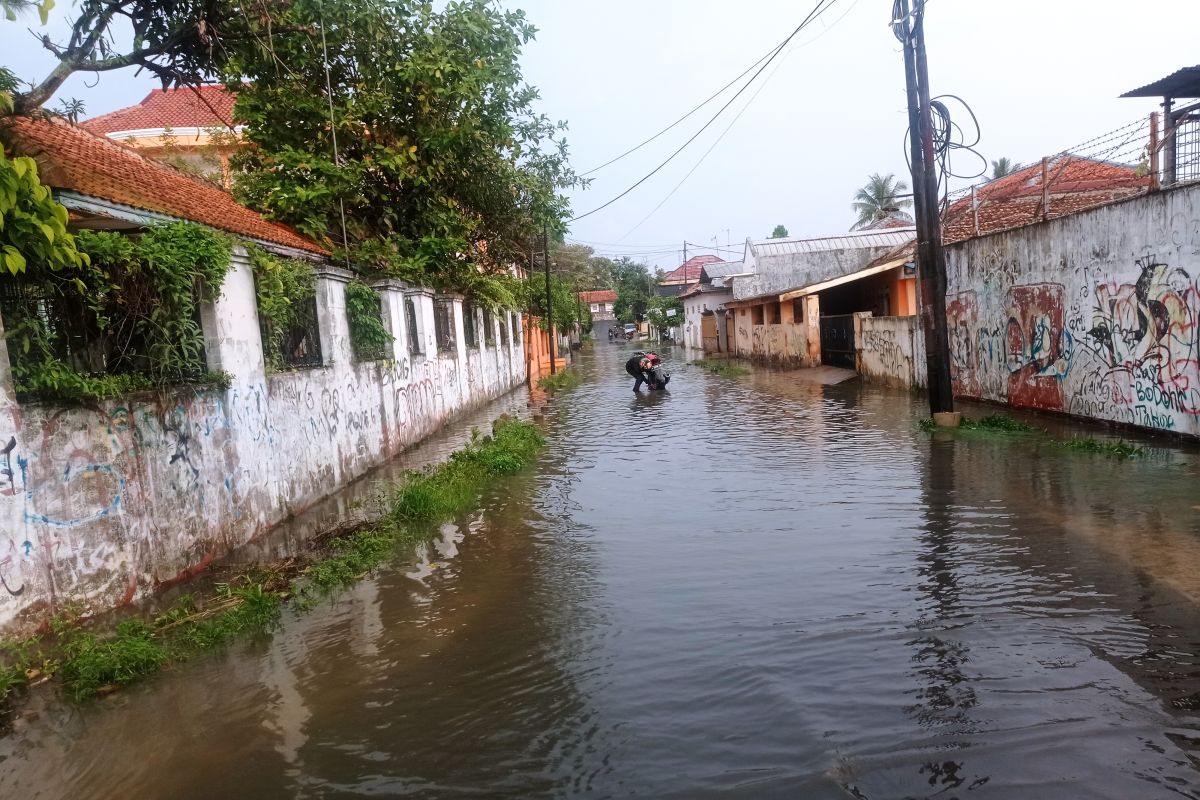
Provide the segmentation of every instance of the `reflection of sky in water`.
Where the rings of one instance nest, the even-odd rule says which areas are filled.
[[[1062,451],[1039,436],[920,434],[915,421],[926,413],[918,396],[849,384],[829,388],[780,371],[722,380],[667,356],[671,391],[631,398],[620,346],[597,345],[586,366],[595,379],[553,401],[544,463],[488,497],[481,511],[442,526],[409,558],[302,616],[289,615],[275,636],[243,643],[83,710],[56,706],[0,743],[0,794],[10,796],[273,797],[608,797],[1196,797],[1200,638],[1200,542],[1196,457],[1160,447],[1146,460],[1122,462]],[[1038,418],[1056,436],[1080,432],[1071,423]]]

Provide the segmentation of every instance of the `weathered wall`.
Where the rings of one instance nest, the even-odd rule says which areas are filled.
[[[924,369],[923,363],[917,362],[915,341],[921,334],[918,316],[895,316],[883,317],[863,316],[859,321],[861,326],[857,332],[856,344],[859,372],[866,380],[907,389],[917,384],[916,369]]]
[[[392,283],[381,287],[387,323],[397,338],[392,361],[354,363],[344,311],[344,275],[331,271],[318,278],[318,303],[325,367],[272,374],[264,372],[249,268],[237,258],[219,300],[202,314],[210,366],[232,373],[231,389],[142,394],[85,408],[15,403],[0,343],[0,613],[0,628],[27,629],[67,602],[95,611],[120,605],[202,569],[224,553],[388,459],[440,426],[450,415],[503,394],[525,379],[525,358],[520,336],[492,347],[466,348],[462,334],[462,304],[455,302],[458,350],[438,356],[433,340],[432,302],[419,291],[426,356],[408,355],[401,298],[406,288]]]
[[[733,296],[737,300],[784,292],[808,286],[833,278],[850,274],[864,268],[873,261],[891,252],[897,243],[890,242],[876,246],[866,246],[782,255],[771,255],[759,257],[754,264],[755,274],[733,279]]]
[[[961,395],[1200,436],[1200,239],[1200,187],[1192,186],[1146,196],[1013,231],[963,242],[947,248],[948,312],[955,391]]]

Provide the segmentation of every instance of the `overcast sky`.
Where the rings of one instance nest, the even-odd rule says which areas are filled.
[[[570,239],[593,243],[601,254],[629,253],[666,268],[678,263],[683,240],[709,246],[765,237],[780,223],[794,236],[839,233],[852,225],[851,197],[871,172],[904,174],[905,91],[900,49],[888,26],[891,0],[838,0],[702,135],[666,167],[616,204],[571,225]],[[990,160],[1004,155],[1026,164],[1147,115],[1158,106],[1150,99],[1119,100],[1117,95],[1197,62],[1195,36],[1200,27],[1200,3],[1193,0],[1143,0],[1135,4],[1113,0],[929,0],[926,23],[933,92],[958,94],[973,106],[983,132],[979,151]],[[523,8],[540,32],[522,60],[526,79],[541,90],[541,110],[568,123],[573,165],[582,173],[604,162],[654,133],[725,84],[781,41],[810,11],[816,0],[503,0],[506,6]],[[591,188],[572,195],[576,215],[592,210],[639,180],[696,131],[728,97],[728,93],[643,150],[594,174]],[[89,117],[138,102],[156,83],[127,71],[99,77],[75,76],[59,95],[83,98]],[[53,63],[21,25],[0,23],[0,62],[28,80],[44,76]],[[744,112],[675,194],[662,203],[744,108]],[[63,1],[53,13],[60,27],[71,3]]]

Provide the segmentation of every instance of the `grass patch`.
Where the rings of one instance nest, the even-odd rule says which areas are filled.
[[[1006,432],[1032,432],[1036,430],[1033,426],[1003,414],[992,414],[977,419],[963,417],[961,427],[971,430],[980,430]]]
[[[322,551],[306,565],[293,561],[269,570],[258,570],[217,586],[215,593],[201,601],[193,595],[183,595],[151,620],[132,619],[119,622],[112,631],[89,630],[70,609],[53,618],[48,634],[21,641],[0,642],[0,705],[34,681],[55,674],[77,700],[111,692],[155,673],[168,664],[180,662],[227,643],[241,634],[271,630],[278,624],[286,602],[303,611],[317,600],[360,580],[394,556],[398,547],[413,544],[428,536],[435,525],[473,508],[487,489],[531,463],[545,442],[535,425],[503,416],[494,425],[491,437],[474,433],[470,442],[442,464],[409,473],[392,495],[389,512],[376,522],[324,541]]]
[[[695,360],[689,364],[702,368],[712,374],[723,377],[738,377],[750,374],[751,370],[743,366],[723,361]]]
[[[574,388],[582,382],[582,378],[577,370],[572,368],[565,368],[555,373],[541,378],[536,382],[539,389],[551,393]]]
[[[1085,437],[1077,437],[1064,440],[1058,440],[1058,444],[1068,449],[1076,451],[1103,455],[1122,459],[1145,456],[1146,451],[1141,447],[1121,441],[1114,442]]]
[[[1122,441],[1115,442],[1087,437],[1074,437],[1069,439],[1051,439],[1052,444],[1071,450],[1118,458],[1143,457],[1146,453],[1144,448]],[[963,417],[960,428],[965,430],[1010,433],[1025,433],[1040,432],[1036,427],[1002,414],[992,414],[978,419]],[[918,426],[922,431],[929,432],[939,429],[931,417],[918,420]]]

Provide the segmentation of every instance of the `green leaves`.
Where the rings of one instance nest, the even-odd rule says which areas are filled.
[[[307,31],[274,35],[271,51],[245,55],[227,77],[239,89],[237,112],[251,146],[237,156],[236,190],[243,201],[330,244],[342,246],[355,261],[379,273],[451,288],[464,288],[478,271],[498,272],[527,257],[529,238],[546,221],[557,228],[568,207],[559,190],[575,183],[559,128],[532,110],[537,93],[526,88],[519,67],[520,48],[533,34],[521,12],[506,12],[487,0],[456,1],[438,12],[427,2],[393,3],[382,0],[323,0],[294,3],[276,26]],[[318,29],[324,20],[332,96],[310,90],[325,85],[325,61]],[[339,160],[333,160],[333,136],[337,137]]]
[[[8,158],[0,151],[0,263],[5,273],[15,275],[25,272],[29,265],[54,271],[79,268],[85,265],[87,257],[77,251],[74,239],[66,229],[68,217],[66,209],[54,200],[48,188],[40,183],[36,161],[27,157]]]
[[[296,321],[301,304],[311,301],[315,290],[315,275],[310,264],[304,261],[277,257],[257,247],[249,249],[252,271],[254,276],[257,305],[261,331],[264,357],[268,367],[277,370],[283,367],[283,353],[284,343],[291,327]]]
[[[381,299],[378,293],[371,287],[360,281],[354,281],[346,285],[345,297],[351,344],[356,360],[365,361],[377,360],[390,357],[392,345],[394,338],[383,323]]]

